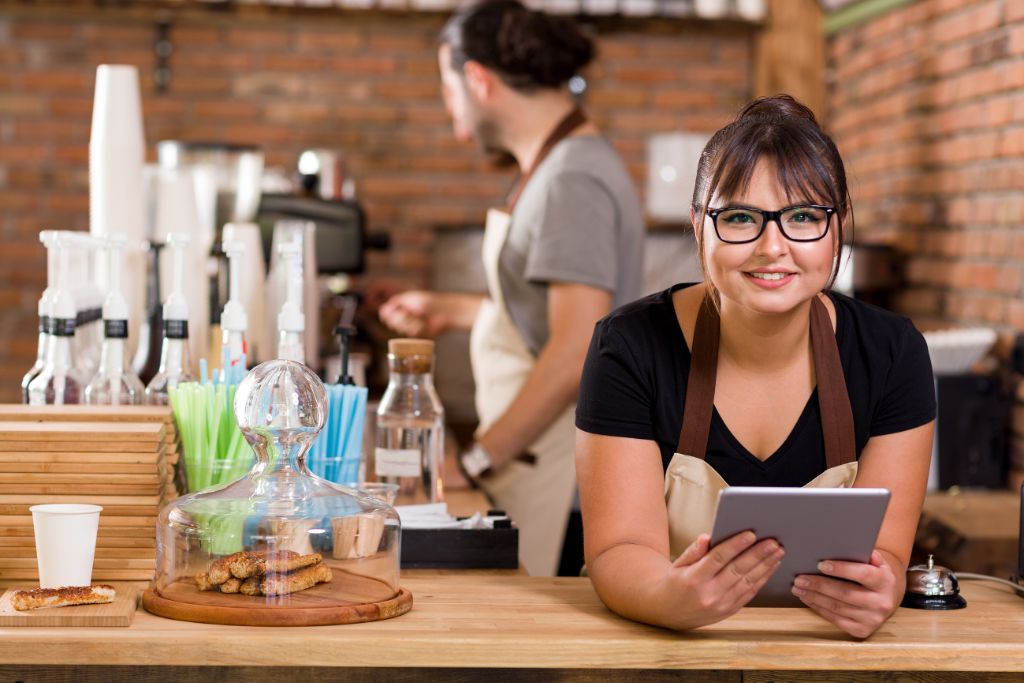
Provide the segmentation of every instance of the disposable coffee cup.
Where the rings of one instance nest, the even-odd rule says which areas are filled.
[[[40,588],[56,588],[68,586],[90,586],[95,552],[100,506],[84,504],[47,504],[30,507],[33,521]]]

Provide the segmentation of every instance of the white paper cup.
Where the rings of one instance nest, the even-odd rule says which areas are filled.
[[[65,586],[90,586],[96,543],[100,506],[83,504],[47,504],[30,507],[32,512],[40,588],[57,588]]]

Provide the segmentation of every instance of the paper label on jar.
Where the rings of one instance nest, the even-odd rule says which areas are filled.
[[[377,447],[375,451],[375,472],[378,477],[419,477],[421,473],[420,457],[422,453],[417,449],[390,449]]]

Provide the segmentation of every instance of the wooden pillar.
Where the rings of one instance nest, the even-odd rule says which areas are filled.
[[[826,58],[823,13],[818,0],[768,0],[765,24],[755,40],[754,95],[761,96],[785,93],[791,95],[811,108],[821,122],[826,114],[825,72]]]

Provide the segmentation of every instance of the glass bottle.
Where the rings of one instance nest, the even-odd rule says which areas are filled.
[[[46,356],[42,370],[30,382],[28,388],[28,404],[33,405],[53,405],[76,404],[82,402],[83,384],[76,362],[73,344],[76,332],[76,308],[69,289],[70,253],[66,240],[58,239],[53,242],[58,264],[58,274],[52,295],[50,311],[50,333],[47,341]]]
[[[147,273],[145,322],[140,326],[138,346],[131,367],[144,384],[149,384],[161,369],[166,346],[163,340],[166,336],[163,332],[163,310],[160,289],[160,254],[164,244],[154,241],[149,244],[148,254],[150,261]]]
[[[38,302],[39,330],[36,360],[34,364],[24,376],[21,383],[23,403],[29,404],[29,386],[31,382],[45,367],[48,347],[53,325],[49,313],[52,303],[59,264],[57,260],[57,250],[54,245],[54,231],[40,231],[40,241],[45,245],[47,254],[47,286]]]
[[[149,405],[169,405],[169,389],[175,387],[180,383],[192,381],[189,345],[188,320],[163,320],[163,347],[161,352],[159,370],[146,387],[144,402]]]
[[[84,393],[85,403],[93,405],[139,405],[142,401],[144,388],[140,380],[127,365],[125,344],[128,336],[127,320],[104,320],[105,335],[99,371],[86,387]]]
[[[81,310],[76,314],[75,333],[71,343],[74,348],[73,356],[75,360],[75,367],[79,375],[84,378],[92,378],[98,370],[102,362],[102,350],[105,331],[101,308],[93,306],[90,301],[89,307]]]
[[[51,321],[51,333],[47,342],[47,357],[43,368],[37,376],[32,379],[27,389],[29,405],[54,405],[77,404],[82,401],[83,383],[75,366],[72,344],[75,334],[75,317],[53,317]]]
[[[159,357],[159,365],[146,385],[144,402],[149,405],[170,405],[169,390],[184,382],[192,381],[190,352],[188,303],[184,294],[185,256],[190,240],[188,234],[168,234],[168,242],[173,252],[173,280],[172,291],[162,306],[156,306],[162,311],[158,317],[151,310],[151,320],[159,320],[159,326],[162,330],[162,347]],[[158,295],[159,278],[157,274],[154,286],[154,295]],[[157,268],[158,259],[154,259],[154,268]]]
[[[34,364],[24,376],[21,383],[22,393],[22,400],[24,404],[29,404],[29,386],[31,382],[44,369],[50,328],[51,324],[48,316],[41,312],[39,318],[39,330],[37,350],[37,356]]]
[[[72,340],[74,362],[77,373],[87,383],[97,372],[101,362],[102,348],[104,338],[103,297],[96,283],[110,280],[101,278],[101,264],[105,263],[105,251],[94,238],[81,239],[76,234],[65,238],[65,250],[69,252],[69,267],[64,276],[65,283],[76,283],[72,285],[65,284],[75,302],[76,314],[75,335]]]
[[[106,239],[110,268],[109,290],[102,310],[104,335],[99,369],[84,391],[85,403],[95,405],[139,405],[142,401],[144,385],[128,365],[127,356],[128,322],[129,308],[121,292],[120,283],[121,265],[120,252],[126,242],[123,236],[111,236]]]
[[[433,383],[434,341],[418,339],[394,339],[389,341],[389,383],[377,410],[376,443],[374,458],[374,472],[378,480],[399,485],[398,503],[443,502],[444,410]]]

